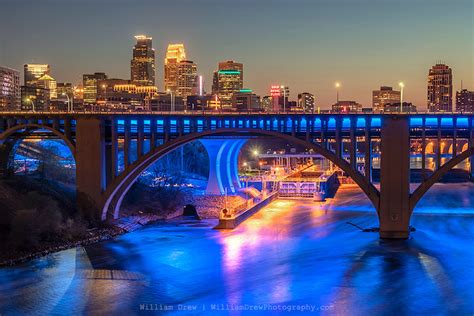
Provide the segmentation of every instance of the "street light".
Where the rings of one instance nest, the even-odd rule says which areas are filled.
[[[73,107],[71,102],[70,99],[69,95],[67,93],[63,92],[62,95],[67,97],[68,103],[68,105],[67,112],[71,112],[72,111],[72,107]]]
[[[403,111],[403,96],[404,84],[403,82],[399,82],[399,85],[401,89],[400,98],[400,113],[404,112]]]
[[[283,112],[286,113],[286,89],[284,85],[281,85],[281,89],[283,89]]]
[[[263,179],[261,171],[261,167],[263,166],[263,162],[259,161],[258,167],[259,166],[258,170],[258,174],[260,179],[262,191],[263,191]]]
[[[341,86],[339,82],[337,82],[335,83],[336,91],[336,104],[338,104],[339,100],[339,90],[340,86]]]
[[[217,93],[215,96],[215,106],[216,106],[215,110],[217,111],[219,109],[221,114],[223,112],[222,103],[222,102],[219,96],[218,95]]]
[[[31,102],[32,106],[32,112],[35,112],[35,104],[31,98],[28,98],[24,99],[28,102]]]
[[[107,86],[106,84],[102,84],[102,86],[101,86],[103,90],[104,96],[104,108],[107,109]],[[99,111],[101,111],[101,109],[99,106]]]
[[[259,158],[259,150],[257,149],[253,149],[252,152],[252,154],[255,158],[256,164],[259,165],[260,165]]]
[[[173,112],[175,111],[175,106],[174,102],[175,103],[173,91],[169,89],[167,89],[167,91],[170,95],[171,99],[171,107],[170,111]]]
[[[202,96],[203,94],[203,76],[201,75],[199,75],[199,96]]]

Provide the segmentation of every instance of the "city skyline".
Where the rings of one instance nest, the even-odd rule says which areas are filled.
[[[210,26],[226,21],[222,14],[232,3],[225,1],[206,7],[206,11],[189,1],[160,4],[160,11],[142,9],[157,7],[148,1],[138,1],[135,6],[121,2],[117,6],[106,10],[101,21],[97,20],[100,7],[111,3],[106,0],[97,2],[98,9],[90,12],[78,21],[78,15],[68,17],[66,25],[62,25],[62,10],[84,11],[93,4],[89,1],[74,2],[63,6],[55,6],[56,0],[41,3],[45,17],[55,17],[56,23],[46,22],[39,27],[38,32],[47,31],[49,35],[36,38],[29,32],[25,32],[30,19],[12,19],[7,16],[0,23],[11,27],[1,27],[0,65],[19,70],[25,63],[43,63],[51,65],[53,77],[60,82],[79,83],[84,73],[105,72],[112,78],[129,78],[130,50],[134,43],[133,36],[143,33],[153,38],[153,45],[156,51],[156,79],[159,90],[163,90],[163,62],[168,44],[179,42],[184,44],[193,61],[199,65],[198,74],[204,76],[204,89],[210,93],[213,73],[219,62],[232,59],[245,64],[246,72],[244,85],[262,97],[269,94],[271,85],[282,84],[291,87],[290,99],[296,100],[298,93],[309,92],[315,95],[316,103],[326,110],[336,101],[334,82],[341,82],[340,100],[355,100],[368,107],[372,104],[371,92],[381,86],[397,87],[400,80],[405,83],[405,100],[412,102],[422,110],[426,110],[426,90],[428,69],[440,59],[453,69],[453,91],[459,91],[461,79],[464,88],[473,89],[472,48],[469,40],[472,36],[471,1],[448,3],[438,1],[418,1],[410,6],[411,10],[402,11],[408,1],[399,1],[395,4],[362,1],[373,8],[370,12],[346,1],[312,3],[298,0],[292,7],[278,1],[274,5],[257,3],[247,15],[251,17],[261,9],[266,8],[273,19],[263,16],[257,21],[233,23],[229,32],[218,32]],[[5,3],[12,17],[31,15],[40,4],[25,0]],[[85,32],[97,23],[112,17],[115,13],[115,18],[106,26],[102,23],[95,33]],[[169,16],[178,11],[183,13],[179,23],[169,24]],[[192,13],[201,17],[215,15],[212,23],[198,22]],[[449,24],[436,22],[436,13],[451,21]],[[302,18],[284,24],[285,17],[292,17],[298,13]],[[70,29],[76,22],[81,22],[81,28]],[[391,17],[379,16],[390,9]],[[234,4],[235,10],[249,2]],[[138,22],[133,19],[140,11],[142,15]],[[311,19],[304,19],[308,12],[312,12]],[[259,25],[267,25],[263,28],[249,29]],[[152,19],[150,13],[162,19]],[[283,37],[286,45],[279,45]],[[331,20],[324,16],[334,14]],[[397,14],[405,23],[400,24]],[[341,9],[338,2],[345,3]],[[365,79],[359,80],[363,72]]]
[[[474,0],[0,0],[0,298],[0,315],[118,315],[159,314],[200,315],[223,314],[406,315],[473,315],[474,301],[474,247],[474,125]]]

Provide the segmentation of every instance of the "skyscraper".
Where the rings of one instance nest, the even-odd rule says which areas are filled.
[[[18,110],[20,105],[20,75],[19,71],[4,67],[0,67],[0,111],[5,110]]]
[[[362,111],[362,105],[355,101],[338,101],[338,102],[332,105],[332,112],[337,113],[357,113]]]
[[[308,112],[313,113],[315,109],[315,99],[313,94],[305,92],[298,94],[298,108],[302,109],[304,112]]]
[[[24,82],[25,86],[35,86],[37,82],[37,80],[45,75],[49,75],[50,73],[50,66],[47,64],[25,64],[24,67]]]
[[[273,103],[272,110],[274,111],[278,111],[282,110],[287,111],[289,108],[288,100],[290,92],[289,88],[288,86],[280,85],[272,85],[270,91],[270,93],[272,97],[272,105]]]
[[[262,109],[266,112],[268,112],[272,111],[272,97],[270,96],[263,96],[261,101],[261,105]]]
[[[135,36],[137,42],[133,49],[133,57],[131,61],[131,80],[134,84],[146,86],[155,85],[155,51],[152,47],[152,38],[144,35]]]
[[[427,99],[427,103],[428,111],[433,112],[452,112],[452,71],[450,67],[444,64],[436,64],[429,70],[428,79]]]
[[[107,79],[107,75],[105,73],[97,72],[93,74],[83,74],[83,100],[84,104],[96,104],[98,97],[100,93],[100,89],[105,89],[106,87],[99,86],[101,81]]]
[[[456,94],[456,111],[459,112],[474,112],[474,91],[469,91],[466,89],[462,89],[461,91],[457,91]]]
[[[374,90],[373,93],[373,101],[372,108],[373,112],[383,112],[385,107],[387,104],[391,104],[400,103],[401,101],[401,92],[399,91],[395,91],[390,87],[386,86],[382,86],[379,90]]]
[[[176,92],[178,88],[178,73],[177,75],[178,69],[178,65],[181,61],[186,60],[186,56],[185,51],[184,44],[169,44],[168,46],[164,63],[164,80],[165,90],[168,91]]]
[[[198,82],[197,71],[197,67],[195,63],[191,61],[185,60],[181,60],[177,65],[177,89],[176,94],[181,97],[185,98],[193,94],[197,94],[198,87],[197,86]]]
[[[232,107],[232,97],[233,93],[240,91],[243,87],[243,64],[231,60],[231,61],[220,62],[218,66],[218,70],[214,72],[213,85],[212,92],[217,95],[221,103],[222,107]]]
[[[62,82],[58,82],[56,87],[57,91],[57,101],[59,101],[55,104],[61,104],[62,101],[63,109],[67,109],[67,105],[70,99],[74,104],[74,89],[72,83]]]
[[[50,72],[50,66],[47,64],[24,64],[24,83],[25,85],[21,87],[21,109],[26,110],[45,111],[49,109],[50,101],[50,90],[46,87],[44,85],[46,82],[39,80],[45,76],[49,76]]]
[[[74,91],[72,83],[67,83],[63,82],[65,83],[57,83],[57,95],[59,99],[67,99],[66,95],[67,95],[72,98],[74,94]]]
[[[49,99],[56,99],[57,97],[57,83],[55,79],[46,73],[45,75],[44,75],[38,79],[36,85],[41,88],[48,90],[49,95]]]
[[[243,89],[234,93],[232,97],[233,108],[238,111],[260,111],[261,109],[260,97],[254,93],[253,93],[251,89]]]
[[[50,103],[49,90],[38,86],[21,86],[21,111],[37,111],[41,112],[49,110]]]

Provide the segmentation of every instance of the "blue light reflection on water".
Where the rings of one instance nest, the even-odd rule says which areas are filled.
[[[474,250],[469,246],[474,240],[474,217],[415,213],[412,223],[417,229],[411,240],[391,243],[379,241],[377,234],[361,232],[346,224],[347,220],[363,227],[377,226],[376,213],[366,210],[350,211],[349,204],[356,206],[369,203],[359,191],[342,189],[331,203],[323,204],[290,200],[278,200],[233,231],[222,232],[211,229],[216,221],[173,220],[153,225],[113,240],[86,247],[86,251],[68,252],[14,268],[0,270],[0,295],[8,295],[9,300],[0,301],[0,309],[7,314],[28,312],[33,305],[37,310],[56,314],[67,313],[139,313],[139,304],[197,304],[199,309],[196,314],[209,315],[210,304],[309,304],[331,306],[330,314],[442,314],[459,314],[472,312],[474,298],[471,289],[474,278],[473,266]],[[451,197],[444,186],[432,192],[437,202]],[[472,186],[459,189],[455,191],[472,190]],[[336,208],[346,203],[346,210]],[[203,305],[207,306],[207,311],[201,311]]]

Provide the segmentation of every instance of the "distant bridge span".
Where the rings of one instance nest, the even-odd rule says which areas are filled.
[[[210,182],[219,182],[217,188],[234,187],[237,155],[244,138],[253,137],[273,137],[304,146],[325,157],[339,167],[357,183],[367,196],[377,211],[380,223],[380,237],[385,238],[407,238],[410,217],[417,203],[428,189],[447,172],[464,159],[470,160],[470,175],[473,176],[473,164],[474,144],[473,125],[474,115],[390,114],[381,115],[369,114],[228,114],[146,113],[142,114],[54,113],[0,113],[0,169],[7,169],[12,149],[11,143],[32,135],[39,130],[46,130],[66,143],[76,159],[76,176],[78,200],[87,200],[95,206],[103,220],[108,216],[118,218],[120,206],[125,195],[140,174],[157,160],[173,150],[191,141],[217,138],[224,140],[204,143],[211,157],[211,171],[215,173],[215,178],[210,178]],[[421,146],[423,183],[410,195],[410,169],[409,158],[414,146]],[[373,142],[378,140],[381,163],[380,192],[371,182]],[[427,148],[435,154],[436,171],[428,178],[425,173]],[[364,151],[364,173],[357,171],[357,153]],[[442,165],[441,156],[446,150],[448,142],[452,159]],[[123,170],[119,171],[119,140],[123,142]],[[133,161],[131,153],[131,141],[136,142],[137,159]]]

